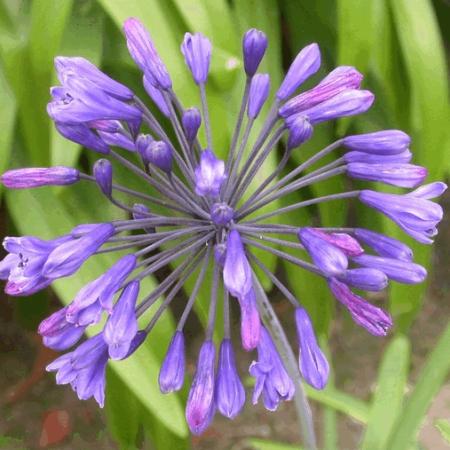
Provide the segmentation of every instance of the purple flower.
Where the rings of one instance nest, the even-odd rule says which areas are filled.
[[[348,265],[348,261],[345,253],[336,246],[330,243],[326,240],[315,230],[311,228],[304,227],[299,230],[298,235],[300,242],[304,245],[315,265],[327,275],[339,274],[346,270]]]
[[[42,276],[53,280],[62,277],[69,276],[79,269],[79,267],[109,239],[114,233],[114,227],[110,224],[106,223],[104,224],[99,224],[94,230],[78,239],[65,242],[54,249],[49,255],[42,268]]]
[[[80,325],[86,325],[97,322],[97,317],[88,317],[85,312],[87,309],[92,312],[92,305],[100,306],[99,315],[103,309],[111,313],[112,309],[113,298],[115,294],[120,288],[126,279],[136,266],[136,258],[133,254],[129,254],[122,257],[102,275],[89,283],[78,292],[74,299],[68,306],[66,313],[66,317],[68,322]]]
[[[417,198],[426,199],[430,199],[438,197],[442,195],[446,191],[447,187],[446,183],[440,182],[436,182],[421,186],[414,190],[404,195],[409,196]]]
[[[233,228],[228,235],[226,255],[223,272],[223,276],[225,287],[231,294],[239,299],[243,298],[252,288],[252,274],[250,265],[246,256],[243,244],[239,232]]]
[[[379,308],[374,306],[367,302],[361,297],[355,294],[343,283],[333,278],[329,279],[329,285],[332,292],[336,299],[344,305],[349,311],[354,321],[359,325],[365,328],[370,333],[376,336],[385,336],[390,328],[392,327],[392,320],[389,314]]]
[[[189,427],[192,433],[197,435],[202,433],[209,425],[212,420],[215,410],[214,396],[215,386],[215,375],[214,371],[215,361],[215,348],[213,343],[209,340],[204,342],[200,350],[198,359],[196,372],[190,389],[186,407],[186,419]]]
[[[347,270],[337,277],[339,280],[353,287],[364,290],[371,291],[382,291],[388,284],[388,278],[381,268],[357,268],[353,269]]]
[[[68,72],[64,78],[64,85],[61,87],[52,88],[51,92],[53,99],[47,106],[47,111],[50,117],[56,122],[71,124],[77,124],[100,120],[120,120],[131,121],[140,120],[142,114],[140,110],[134,106],[116,98],[103,90],[92,81],[86,78],[82,77],[76,72]]]
[[[313,43],[302,49],[292,63],[280,87],[277,92],[276,96],[279,101],[284,100],[295,92],[295,91],[304,81],[317,72],[320,67],[321,62],[320,51],[317,44]]]
[[[266,329],[262,326],[261,333],[261,337],[258,346],[258,361],[253,361],[250,367],[249,371],[252,376],[256,378],[252,401],[256,404],[261,394],[263,394],[263,399],[266,410],[275,411],[282,400],[291,400],[295,391],[294,383],[289,376],[270,336]]]
[[[200,163],[195,169],[195,191],[197,195],[203,196],[216,197],[218,196],[223,182],[226,178],[225,169],[225,165],[223,161],[218,159],[211,150],[207,149],[200,154]]]
[[[367,153],[383,155],[391,155],[403,152],[408,148],[411,140],[407,134],[399,130],[384,130],[365,134],[348,136],[343,139],[343,145],[349,149]]]
[[[199,85],[206,82],[208,75],[211,56],[211,42],[203,34],[199,33],[192,34],[190,33],[186,33],[181,47],[181,51],[184,55],[185,61],[191,72],[195,83]]]
[[[261,326],[260,316],[258,310],[254,291],[252,287],[247,294],[238,298],[241,312],[241,339],[244,350],[250,351],[256,348],[260,340]]]
[[[150,83],[159,88],[165,90],[172,88],[171,80],[166,68],[159,56],[156,50],[148,32],[139,20],[135,18],[130,18],[125,21],[123,28],[126,37],[128,49],[132,58],[143,72]]]
[[[183,333],[180,331],[176,331],[170,343],[164,360],[161,366],[159,377],[159,385],[162,393],[168,393],[180,390],[184,384],[185,366],[185,345]]]
[[[110,132],[98,130],[98,134],[104,142],[106,144],[119,147],[132,152],[136,152],[136,148],[134,140],[122,130],[117,132]]]
[[[289,134],[287,146],[288,150],[295,148],[299,146],[305,142],[310,139],[313,133],[313,128],[309,120],[306,116],[300,114],[293,117],[289,122],[288,128],[289,130]]]
[[[198,131],[201,125],[201,115],[198,109],[193,107],[194,108],[189,108],[184,111],[182,117],[182,121],[183,127],[187,141],[191,144],[193,143],[197,136]]]
[[[267,47],[267,38],[265,34],[261,31],[256,29],[249,29],[245,34],[243,38],[242,45],[243,56],[244,62],[244,68],[247,76],[251,77],[255,74],[264,55]]]
[[[105,196],[110,197],[112,194],[112,179],[113,175],[112,170],[112,165],[109,160],[104,159],[100,159],[96,161],[93,167],[93,174],[96,181],[99,187]]]
[[[352,258],[354,262],[362,266],[377,269],[385,273],[390,279],[407,284],[415,284],[423,282],[427,275],[425,268],[417,264],[407,261],[384,257],[369,255],[365,254]]]
[[[161,91],[150,82],[144,74],[143,80],[143,84],[145,89],[147,93],[164,116],[169,118],[171,114],[170,115],[170,110],[165,98]]]
[[[256,378],[253,403],[262,395],[266,408],[274,411],[282,400],[291,400],[295,387],[267,330],[262,325],[260,313],[275,314],[261,286],[268,280],[293,304],[300,346],[299,368],[306,381],[319,390],[325,386],[330,368],[317,342],[310,318],[281,280],[260,260],[262,252],[280,258],[327,279],[334,296],[347,308],[356,322],[374,335],[383,336],[393,324],[389,315],[352,292],[351,287],[375,292],[386,287],[389,279],[408,284],[424,281],[426,269],[412,262],[412,250],[396,239],[358,228],[295,228],[283,222],[286,213],[328,202],[342,202],[356,197],[398,223],[409,235],[429,244],[442,217],[442,208],[429,200],[445,192],[445,183],[430,183],[401,196],[365,190],[322,193],[315,183],[345,171],[354,178],[410,187],[423,181],[426,169],[411,165],[410,137],[397,129],[344,137],[301,159],[301,165],[289,160],[294,149],[310,139],[318,123],[365,112],[373,103],[374,94],[360,89],[363,76],[354,67],[342,66],[333,70],[314,87],[295,96],[296,89],[320,68],[320,51],[314,43],[299,52],[269,106],[269,75],[256,73],[268,45],[265,33],[254,29],[246,32],[242,44],[246,86],[229,147],[212,148],[215,136],[229,132],[224,125],[214,130],[209,116],[206,84],[210,67],[211,44],[204,35],[187,33],[180,49],[200,91],[201,109],[184,107],[145,27],[132,17],[123,24],[130,55],[142,71],[144,88],[171,126],[151,111],[140,97],[84,59],[57,57],[55,63],[61,85],[52,88],[48,112],[60,134],[105,156],[93,164],[93,177],[67,167],[23,169],[6,172],[0,179],[6,187],[19,188],[76,183],[98,185],[108,201],[121,211],[111,223],[81,223],[62,237],[47,242],[33,237],[5,238],[4,245],[8,253],[0,263],[0,278],[7,280],[5,291],[11,295],[29,295],[48,286],[56,279],[74,274],[89,257],[102,253],[119,255],[112,267],[79,290],[72,302],[49,316],[38,327],[45,346],[62,351],[75,344],[107,315],[103,331],[53,362],[47,369],[56,371],[57,384],[69,384],[81,399],[93,397],[103,407],[106,363],[127,358],[135,352],[188,282],[194,286],[181,314],[159,374],[159,387],[164,394],[183,388],[186,361],[183,330],[204,285],[213,271],[208,323],[186,409],[186,418],[192,433],[201,434],[211,422],[216,410],[233,419],[241,410],[246,397],[236,366],[231,340],[235,329],[228,297],[232,294],[239,304],[242,348],[247,351],[257,348],[258,360],[251,363],[250,374]],[[216,374],[213,336],[222,277],[224,294],[223,338]],[[140,281],[163,270],[164,276],[155,288],[138,299]],[[202,151],[197,135],[203,121],[208,148]],[[277,153],[282,157],[278,167],[267,167],[267,156]],[[112,146],[138,153],[134,158],[111,151]],[[270,114],[260,125],[256,119],[266,107]],[[137,179],[129,186],[130,176],[113,181],[124,171]],[[300,202],[291,195],[303,187]],[[301,244],[291,242],[292,234],[297,234]],[[137,319],[148,322],[138,331]],[[261,270],[253,272],[250,261]],[[84,167],[92,158],[82,159]],[[343,147],[342,157],[335,154]]]
[[[106,143],[95,133],[90,129],[88,125],[84,123],[74,124],[63,123],[55,122],[55,126],[58,132],[67,139],[68,139],[90,149],[102,154],[106,154],[110,153],[110,149]]]
[[[123,359],[128,353],[131,343],[138,331],[138,325],[135,311],[135,307],[139,291],[139,281],[132,281],[123,289],[122,293],[113,309],[112,313],[105,326],[103,332],[104,339],[108,346],[109,355],[111,359],[118,360]]]
[[[220,348],[215,391],[215,402],[220,413],[224,416],[233,419],[239,414],[245,402],[245,391],[237,371],[234,353],[230,339],[223,339]]]
[[[234,211],[227,203],[221,202],[219,203],[214,203],[211,207],[211,219],[215,224],[220,225],[226,225],[233,219]]]
[[[408,148],[400,153],[389,155],[381,155],[368,153],[357,151],[352,151],[345,153],[343,157],[346,163],[352,163],[379,164],[406,164],[410,162],[412,158],[412,154]]]
[[[33,237],[20,237],[22,238],[8,237],[3,240],[3,246],[9,253],[0,263],[0,274],[3,279],[8,280],[4,291],[9,295],[17,296],[30,295],[48,286],[53,280],[42,275],[42,269],[50,254],[57,248],[67,242],[73,239],[69,236],[64,236],[55,240],[46,241]]]
[[[420,190],[418,197],[411,193],[404,195],[381,193],[369,190],[362,190],[359,197],[363,203],[381,212],[399,225],[404,231],[415,239],[420,242],[429,244],[433,242],[432,238],[437,234],[436,226],[441,220],[443,216],[442,206],[420,197]]]
[[[10,170],[1,175],[0,180],[5,187],[12,189],[27,189],[37,187],[46,186],[69,185],[78,182],[80,178],[78,170],[70,167],[60,166],[54,166],[56,167],[42,168],[27,168]]]
[[[309,118],[310,122],[314,125],[321,122],[354,115],[364,113],[371,107],[374,100],[374,96],[370,91],[349,89],[341,92],[332,98],[304,111],[303,114]],[[285,123],[289,122],[290,117],[288,117]]]
[[[316,86],[313,88],[296,96],[284,104],[279,110],[280,116],[286,118],[292,115],[298,114],[323,102],[331,99],[344,90],[353,89],[359,89],[363,77],[355,68],[346,66],[340,66],[335,69]]]
[[[369,181],[377,181],[396,186],[408,188],[414,187],[423,182],[427,175],[427,171],[424,167],[408,164],[385,164],[349,163],[347,166],[347,174],[352,178]]]
[[[72,389],[76,392],[79,399],[84,400],[94,397],[100,407],[104,407],[105,392],[105,379],[106,365],[108,360],[107,347],[103,340],[102,334],[99,334],[80,345],[77,349],[58,358],[46,367],[46,371],[57,371],[56,378],[57,384],[71,384]]]
[[[311,321],[305,309],[300,307],[295,310],[295,315],[297,334],[300,347],[299,360],[299,368],[302,375],[307,382],[316,389],[324,389],[327,383],[329,375],[329,365],[325,356],[318,345]]]
[[[341,250],[348,256],[358,256],[364,252],[363,248],[360,246],[359,242],[347,233],[329,233],[325,232],[318,228],[314,228],[313,233]]]
[[[150,141],[144,153],[143,160],[157,167],[167,173],[170,173],[172,169],[173,157],[173,152],[170,146],[166,142],[162,141]]]
[[[270,86],[270,78],[268,74],[256,74],[252,79],[249,92],[248,107],[247,114],[250,119],[255,119],[259,114],[269,94]]]
[[[84,333],[86,326],[78,326],[68,322],[66,319],[67,306],[57,311],[41,322],[38,328],[38,333],[42,336],[44,345],[49,348],[59,351],[67,349],[76,343]]]
[[[78,77],[86,79],[93,83],[96,87],[112,97],[125,101],[133,99],[134,94],[130,89],[109,77],[100,70],[93,64],[84,58],[80,57],[65,57],[59,56],[55,58],[55,66],[58,76],[58,78],[62,85],[65,85],[68,77],[75,75]]]
[[[412,261],[413,255],[412,250],[405,244],[393,238],[365,229],[357,228],[355,231],[355,236],[362,242],[370,247],[381,256],[383,256],[406,261]]]

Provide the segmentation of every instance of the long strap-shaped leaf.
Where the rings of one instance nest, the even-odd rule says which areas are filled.
[[[450,325],[448,325],[428,359],[421,373],[414,390],[405,405],[402,414],[392,430],[394,430],[387,444],[386,448],[390,450],[408,450],[415,439],[429,407],[433,399],[438,392],[446,378],[450,370],[450,359],[448,353],[450,346]]]

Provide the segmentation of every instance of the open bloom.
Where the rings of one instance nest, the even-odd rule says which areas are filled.
[[[378,337],[386,335],[393,323],[389,314],[353,292],[352,288],[373,291],[384,289],[390,280],[403,283],[420,283],[426,278],[426,270],[413,262],[412,250],[400,241],[363,228],[314,228],[308,223],[282,224],[286,213],[319,203],[357,200],[387,216],[419,242],[430,243],[442,216],[442,207],[430,200],[442,194],[447,186],[440,181],[420,186],[410,193],[394,194],[366,189],[332,193],[271,209],[265,209],[281,198],[337,175],[413,188],[425,179],[426,169],[411,164],[410,137],[400,130],[384,130],[341,138],[288,171],[289,156],[313,135],[315,128],[323,122],[363,113],[371,107],[375,95],[361,88],[363,77],[354,67],[338,66],[309,90],[296,91],[320,69],[320,47],[314,43],[299,51],[280,86],[272,86],[276,99],[271,108],[267,103],[271,86],[270,75],[257,73],[268,44],[266,34],[253,28],[244,35],[242,49],[247,86],[226,161],[219,158],[211,136],[224,130],[211,130],[205,86],[214,50],[205,35],[187,33],[180,49],[200,95],[202,105],[183,105],[174,92],[170,75],[145,27],[133,17],[123,24],[129,53],[143,74],[143,87],[172,128],[167,131],[129,88],[107,76],[83,57],[57,57],[55,63],[60,85],[52,88],[48,112],[60,134],[103,157],[93,164],[93,175],[68,167],[9,169],[0,180],[10,190],[91,182],[122,212],[125,218],[103,223],[81,224],[50,241],[30,236],[4,238],[7,255],[0,263],[0,279],[6,280],[5,293],[14,296],[29,295],[49,286],[54,280],[74,275],[85,262],[99,253],[120,254],[108,270],[82,287],[71,302],[45,319],[38,328],[45,345],[60,352],[77,345],[46,368],[55,372],[58,384],[70,384],[81,400],[94,397],[101,407],[105,402],[105,372],[109,359],[125,360],[143,343],[159,318],[187,283],[192,287],[163,362],[158,381],[163,394],[181,389],[185,380],[185,324],[207,276],[211,276],[207,326],[186,408],[186,420],[193,434],[204,432],[217,412],[234,419],[244,406],[245,394],[231,345],[230,302],[238,302],[242,348],[258,352],[249,372],[255,379],[253,403],[262,398],[266,409],[273,410],[294,396],[297,375],[319,390],[326,385],[330,368],[318,344],[307,312],[285,285],[261,262],[260,251],[268,252],[326,280],[336,300],[346,308],[356,323]],[[267,277],[292,304],[299,342],[299,371],[288,373],[269,329],[262,325],[261,315],[271,310],[271,304],[261,286],[260,277]],[[224,338],[217,358],[213,339],[219,295],[223,291]],[[152,292],[143,292],[140,281],[164,267],[170,268],[168,274]],[[138,190],[116,183],[113,168],[119,165],[139,179]],[[269,176],[261,170],[271,152],[284,149],[282,160]],[[103,331],[79,344],[85,330],[104,319]],[[332,164],[319,164],[341,146],[345,153]],[[260,130],[255,130],[266,105],[269,111]],[[157,305],[153,315],[144,323],[144,312]],[[285,235],[299,238],[295,243]]]

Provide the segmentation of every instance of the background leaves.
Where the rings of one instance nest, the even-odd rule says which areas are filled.
[[[80,161],[80,147],[63,139],[56,133],[45,112],[49,88],[55,81],[53,58],[57,54],[85,56],[140,93],[140,76],[128,56],[121,32],[121,24],[129,16],[139,17],[147,26],[172,75],[176,91],[186,106],[198,104],[198,94],[184,65],[179,46],[185,31],[200,31],[212,38],[214,50],[208,94],[214,132],[214,145],[222,156],[226,153],[243,89],[240,36],[250,27],[261,28],[269,35],[270,45],[262,70],[270,74],[273,88],[279,84],[283,71],[300,48],[316,40],[322,47],[324,72],[339,64],[354,65],[365,74],[364,86],[377,93],[377,103],[371,112],[356,119],[317,127],[313,140],[300,152],[295,153],[292,164],[297,164],[345,132],[359,132],[381,128],[403,128],[413,136],[414,163],[428,166],[430,182],[448,175],[450,156],[448,81],[443,35],[448,37],[449,10],[443,1],[415,0],[316,0],[252,0],[231,2],[224,0],[96,0],[0,0],[0,171],[16,166],[58,164],[74,165]],[[402,286],[394,284],[390,291],[389,306],[395,318],[398,335],[392,338],[384,351],[374,394],[370,400],[357,398],[332,383],[322,392],[307,388],[308,397],[325,409],[324,429],[326,450],[337,449],[336,412],[341,413],[366,426],[361,448],[373,450],[398,450],[414,448],[417,434],[431,401],[447,378],[450,367],[448,361],[449,329],[445,330],[415,385],[407,392],[411,351],[409,330],[421,308],[425,286]],[[145,346],[129,361],[111,365],[108,375],[107,417],[110,433],[122,448],[136,448],[139,438],[155,448],[187,448],[189,444],[184,420],[182,395],[161,396],[156,382],[159,365],[174,328],[171,317],[164,315]],[[95,190],[84,185],[66,189],[46,189],[29,192],[3,192],[12,228],[23,234],[35,234],[47,238],[64,233],[77,223],[107,220],[118,215]],[[264,255],[263,262],[273,270],[278,268],[290,283],[290,288],[310,312],[321,340],[327,342],[335,309],[326,284],[290,265],[282,265],[273,257]],[[310,223],[339,226],[357,217],[358,223],[405,239],[404,235],[390,222],[363,208],[331,205],[286,215],[286,222],[296,226]],[[80,287],[112,264],[112,259],[102,255],[73,278],[55,283],[55,292],[63,303],[69,302]],[[337,178],[312,187],[311,193],[315,195],[345,189],[346,180]],[[208,282],[199,296],[197,311],[201,321],[205,320],[209,295]],[[411,243],[418,261],[430,268],[431,249]],[[262,450],[300,448],[273,442],[253,440],[251,445]],[[275,151],[266,162],[264,175],[268,174],[278,165],[279,157]],[[448,422],[438,422],[443,436],[448,436]],[[119,172],[119,178],[129,183],[137,183],[124,172]],[[145,290],[153,289],[154,280],[147,279]],[[290,199],[299,202],[303,194],[298,192]],[[277,201],[271,208],[279,208],[283,204]],[[339,364],[339,355],[334,355],[335,364]]]

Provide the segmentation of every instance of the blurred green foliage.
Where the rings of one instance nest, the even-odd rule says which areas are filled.
[[[257,27],[269,34],[270,46],[262,70],[270,73],[273,87],[279,83],[284,66],[301,47],[312,41],[319,42],[323,51],[324,73],[338,64],[354,65],[366,75],[365,86],[375,92],[377,100],[372,111],[356,119],[321,126],[303,151],[295,154],[295,164],[346,132],[360,132],[384,128],[402,128],[413,136],[414,162],[429,167],[429,181],[441,180],[448,171],[450,163],[449,110],[446,59],[436,12],[442,29],[448,34],[449,11],[444,1],[416,0],[237,0],[0,0],[0,171],[17,165],[78,164],[81,147],[62,139],[55,131],[45,112],[49,88],[55,81],[53,58],[59,54],[84,56],[138,92],[142,92],[139,74],[128,55],[120,29],[122,22],[129,16],[139,17],[147,26],[171,73],[176,90],[185,105],[198,104],[198,95],[180,56],[179,44],[185,31],[201,31],[212,39],[214,48],[209,94],[215,147],[222,156],[226,153],[243,89],[240,59],[240,39],[246,28]],[[405,398],[404,393],[409,371],[408,329],[420,309],[425,286],[401,286],[394,284],[391,289],[390,308],[395,318],[397,332],[386,349],[380,369],[376,392],[370,404],[348,395],[331,384],[321,393],[308,388],[308,395],[325,407],[325,450],[337,449],[336,410],[368,425],[361,448],[371,450],[406,450],[414,447],[417,432],[430,403],[449,371],[450,328],[446,330],[431,355],[415,388]],[[147,431],[147,439],[157,448],[189,448],[181,398],[175,395],[163,397],[157,390],[157,372],[173,328],[172,318],[164,316],[146,343],[130,360],[111,365],[108,376],[107,414],[111,433],[123,449],[135,448],[137,435],[142,427]],[[47,189],[30,192],[0,192],[14,227],[22,234],[33,234],[48,238],[65,232],[76,224],[118,218],[118,213],[101,200],[99,193],[78,185],[71,189]],[[322,339],[326,339],[334,307],[324,283],[287,264],[283,267],[293,290],[310,311]],[[59,280],[53,288],[63,303],[69,302],[80,287],[111,264],[109,255],[102,255],[69,280]],[[348,221],[348,208],[325,205],[288,215],[288,222],[295,225],[314,222],[337,226]],[[406,238],[390,222],[361,207],[356,207],[357,222]],[[312,194],[336,192],[344,187],[344,180],[336,178],[311,187]],[[420,263],[430,267],[430,250],[407,239]],[[209,290],[206,286],[196,307],[200,318],[204,320]],[[253,441],[254,448],[280,450],[294,447],[274,443]],[[278,163],[277,154],[273,154],[263,169],[269,174]],[[274,268],[278,261],[265,255],[264,264]],[[133,182],[125,172],[118,172],[128,185]],[[148,279],[142,293],[152,289],[153,281]],[[448,423],[441,429],[448,435]]]

